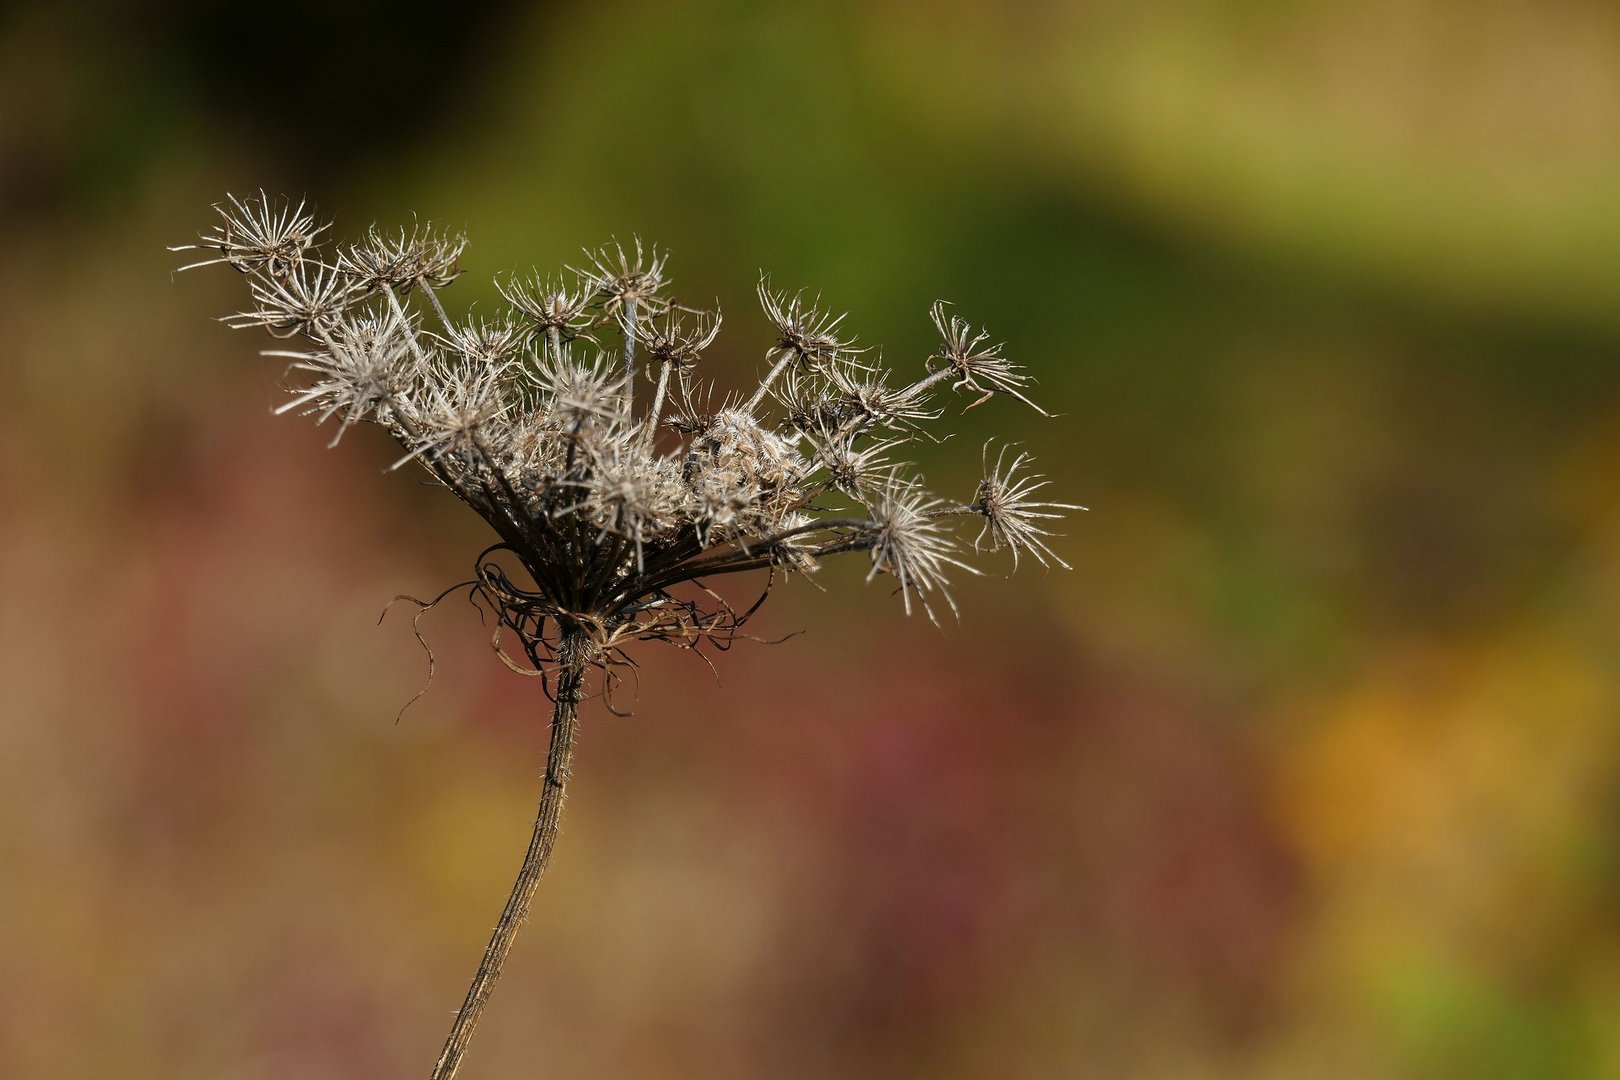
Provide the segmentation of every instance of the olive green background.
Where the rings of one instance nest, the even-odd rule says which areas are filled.
[[[743,4],[212,5],[128,5],[14,6],[0,21],[0,1076],[25,1078],[386,1078],[426,1074],[515,870],[538,791],[546,718],[538,687],[498,664],[471,609],[447,604],[423,624],[439,661],[433,689],[394,723],[427,669],[395,593],[429,595],[467,574],[484,526],[402,470],[374,430],[328,453],[323,432],[271,413],[280,370],[210,318],[243,301],[228,271],[172,276],[173,255],[227,190],[307,195],[347,233],[420,215],[469,231],[468,272],[449,296],[488,309],[495,273],[575,260],[580,245],[639,235],[669,248],[677,296],[727,311],[711,372],[724,387],[754,378],[769,340],[750,294],[759,271],[818,290],[894,366],[918,364],[931,346],[928,303],[946,297],[1034,371],[1050,421],[1001,400],[973,412],[923,463],[937,489],[970,492],[984,437],[1009,432],[1038,454],[1061,497],[1089,505],[1055,545],[1075,569],[960,580],[961,622],[936,630],[850,563],[778,589],[757,626],[782,646],[741,644],[711,673],[690,655],[647,647],[632,719],[589,706],[558,856],[462,1076],[568,1078],[1598,1078],[1620,1073],[1620,8],[1593,0],[1483,5],[1460,0]]]

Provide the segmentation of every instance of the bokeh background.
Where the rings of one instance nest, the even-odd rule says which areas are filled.
[[[712,373],[740,385],[758,370],[766,337],[750,296],[757,270],[817,288],[894,362],[927,355],[929,301],[949,297],[1035,371],[1051,422],[997,402],[926,459],[936,488],[968,490],[984,434],[1013,429],[1079,503],[1058,548],[1075,570],[962,581],[962,623],[937,630],[847,567],[780,589],[759,625],[793,642],[737,647],[714,676],[688,655],[648,648],[633,718],[589,710],[558,857],[463,1075],[478,1078],[1620,1077],[1620,10],[1605,2],[1044,0],[761,5],[721,0],[515,4],[9,4],[0,33],[0,1077],[382,1079],[426,1073],[506,892],[531,821],[546,731],[538,688],[497,664],[470,609],[444,607],[423,625],[440,661],[432,691],[395,722],[426,672],[405,616],[377,617],[398,591],[427,595],[465,575],[483,526],[402,472],[375,431],[330,452],[308,424],[270,417],[279,371],[213,321],[242,299],[230,273],[171,275],[172,255],[229,189],[307,194],[348,233],[422,214],[472,235],[457,302],[490,302],[495,272],[570,261],[582,245],[637,233],[669,247],[679,296],[720,300],[729,317]]]

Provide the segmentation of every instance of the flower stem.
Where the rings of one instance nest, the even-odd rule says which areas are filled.
[[[743,408],[745,412],[751,415],[762,401],[776,379],[794,360],[798,358],[798,354],[792,351],[784,351],[783,356],[773,365],[762,379],[759,386]]]
[[[628,415],[634,399],[636,369],[635,364],[637,316],[637,305],[634,297],[625,298],[622,311],[624,339],[623,355],[626,379],[625,386],[625,408]]]
[[[585,633],[577,628],[565,626],[560,637],[555,709],[541,797],[533,832],[516,881],[464,1001],[457,1014],[445,1044],[431,1074],[431,1080],[451,1080],[456,1075],[484,1007],[492,993],[519,929],[525,920],[533,894],[549,862],[557,833],[578,729],[578,707],[582,680],[587,665]]]

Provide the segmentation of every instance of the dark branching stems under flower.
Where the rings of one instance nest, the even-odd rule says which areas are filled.
[[[414,462],[487,521],[498,536],[461,588],[495,617],[495,648],[511,667],[540,677],[556,705],[539,814],[521,872],[432,1076],[453,1078],[551,853],[567,783],[584,677],[598,669],[608,705],[632,641],[659,640],[698,652],[729,647],[780,575],[813,573],[830,556],[862,552],[869,561],[868,580],[891,577],[907,612],[955,610],[946,579],[951,572],[979,573],[966,556],[987,546],[1066,567],[1049,545],[1049,524],[1076,505],[1045,500],[1046,480],[1028,470],[1028,454],[985,451],[985,474],[969,502],[935,497],[895,454],[943,416],[942,393],[966,391],[970,408],[1000,394],[1029,405],[1030,376],[985,335],[937,303],[931,313],[941,341],[914,379],[898,378],[855,344],[819,299],[758,284],[759,301],[776,334],[758,387],[716,405],[695,371],[720,330],[720,314],[682,308],[667,296],[666,255],[637,242],[588,252],[582,268],[558,277],[513,278],[498,286],[510,309],[494,320],[454,320],[437,295],[458,277],[466,240],[425,225],[389,232],[373,227],[356,243],[337,246],[306,206],[257,195],[217,205],[220,223],[183,249],[202,253],[187,268],[223,264],[245,275],[250,306],[223,319],[232,328],[259,328],[298,345],[266,353],[288,362],[290,400],[279,408],[333,425],[333,444],[356,422],[381,424],[403,448],[396,468]],[[740,612],[706,584],[721,575],[764,573],[759,601]],[[963,518],[979,522],[979,535],[966,549],[954,531]],[[516,642],[529,666],[512,661],[502,638]]]

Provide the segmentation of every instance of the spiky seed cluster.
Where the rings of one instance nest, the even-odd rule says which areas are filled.
[[[512,307],[516,315],[531,322],[535,329],[543,333],[560,335],[563,341],[571,341],[592,324],[588,311],[593,301],[593,290],[583,286],[571,290],[564,281],[534,275],[526,279],[512,279],[506,282],[497,282],[497,289]]]
[[[982,404],[999,392],[1013,397],[1044,415],[1049,415],[1023,393],[1033,380],[1028,374],[1004,356],[1002,344],[988,344],[990,337],[986,331],[974,329],[964,320],[947,312],[947,302],[937,300],[929,313],[941,337],[941,347],[928,361],[930,369],[937,363],[943,365],[935,377],[954,378],[953,389],[972,391],[980,395],[967,409]]]
[[[992,550],[1008,549],[1012,553],[1015,569],[1021,552],[1027,552],[1045,567],[1055,563],[1067,570],[1071,567],[1048,545],[1047,538],[1055,535],[1045,526],[1052,521],[1062,519],[1064,510],[1085,509],[1076,505],[1038,499],[1036,494],[1049,486],[1050,480],[1026,470],[1032,457],[1026,452],[1018,452],[1009,463],[1005,460],[1008,448],[1004,445],[999,449],[994,467],[989,466],[986,446],[984,476],[979,485],[971,509],[984,518],[981,530],[973,546],[980,551],[987,537]]]
[[[632,256],[618,243],[587,252],[588,264],[584,270],[571,269],[602,302],[605,309],[611,313],[617,313],[626,306],[646,306],[656,311],[668,306],[662,294],[668,283],[663,273],[668,254],[662,254],[655,248],[647,253],[638,237],[634,242]]]
[[[172,250],[196,250],[210,253],[209,257],[179,268],[183,270],[224,263],[243,273],[262,272],[268,280],[281,281],[289,277],[326,225],[317,226],[313,215],[306,212],[305,203],[272,202],[261,190],[257,198],[242,199],[233,194],[228,196],[229,206],[217,205],[222,220],[218,226],[201,234],[199,244],[178,247]]]
[[[808,369],[828,371],[849,362],[863,351],[854,347],[853,341],[840,338],[836,332],[848,313],[833,314],[819,309],[820,296],[807,300],[803,288],[790,295],[770,291],[768,279],[762,279],[757,288],[762,309],[779,335],[771,354],[795,357]]]
[[[333,254],[305,208],[261,196],[220,204],[221,224],[184,248],[208,253],[196,266],[224,263],[247,275],[252,305],[224,322],[303,340],[303,349],[273,351],[298,376],[282,409],[336,422],[335,442],[357,421],[381,423],[404,447],[399,466],[414,460],[486,519],[501,540],[482,555],[472,587],[539,666],[562,628],[585,630],[605,665],[630,638],[657,638],[688,647],[728,643],[746,619],[705,586],[709,579],[738,572],[809,573],[836,553],[866,552],[872,577],[892,575],[908,612],[918,605],[933,619],[954,569],[975,573],[952,526],[964,516],[982,520],[974,544],[1066,566],[1047,543],[1049,523],[1074,505],[1038,499],[1048,482],[1027,471],[1028,454],[999,452],[968,504],[929,495],[912,469],[891,456],[943,413],[934,395],[946,382],[979,395],[969,408],[999,393],[1024,401],[1030,379],[979,332],[935,305],[941,344],[917,380],[898,379],[839,334],[842,320],[802,292],[777,293],[761,280],[759,300],[776,333],[760,383],[748,397],[732,396],[712,407],[712,389],[693,374],[720,331],[720,315],[680,308],[667,298],[664,254],[616,245],[591,253],[577,280],[532,278],[499,286],[512,311],[493,320],[453,322],[436,294],[458,275],[465,239],[422,226],[390,233],[375,229]],[[500,551],[520,563],[527,582],[515,583],[494,555]],[[638,358],[651,391],[638,387]]]

